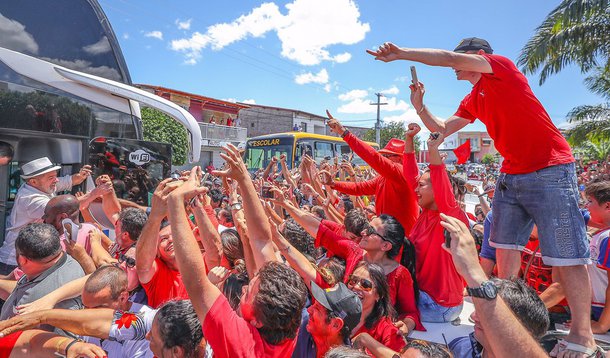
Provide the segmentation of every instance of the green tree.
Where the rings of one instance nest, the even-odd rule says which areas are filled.
[[[610,131],[610,4],[608,0],[563,0],[558,7],[554,9],[537,29],[535,33],[522,50],[518,62],[525,74],[532,74],[540,70],[539,84],[543,84],[550,75],[557,73],[570,64],[578,65],[582,72],[588,74],[584,82],[591,91],[603,97],[606,102],[601,104],[580,106],[573,109],[567,115],[568,122],[576,124],[568,133],[568,138],[573,145],[577,145],[590,139],[607,138]]]
[[[403,123],[399,122],[390,122],[386,123],[383,123],[380,130],[380,144],[379,142],[381,148],[385,147],[389,141],[393,138],[404,140],[405,134],[405,127]],[[363,134],[362,139],[366,141],[375,142],[376,136],[374,127]],[[416,151],[419,151],[420,145],[420,140],[418,135],[414,139]]]
[[[161,111],[144,106],[141,110],[144,134],[144,139],[148,141],[167,143],[172,144],[172,165],[182,165],[186,162],[188,146],[187,134],[186,129]]]
[[[610,140],[606,139],[595,139],[583,142],[578,146],[574,148],[575,154],[579,157],[585,162],[594,160],[603,161],[610,156]]]
[[[495,157],[494,155],[487,153],[489,154],[486,154],[482,157],[481,162],[483,164],[489,164],[496,163],[497,161],[496,155]]]

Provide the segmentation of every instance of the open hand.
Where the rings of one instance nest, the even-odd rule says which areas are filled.
[[[225,152],[220,154],[220,155],[225,161],[228,167],[228,169],[220,171],[220,170],[213,171],[212,174],[221,177],[227,177],[238,181],[238,182],[246,180],[250,178],[246,167],[240,154],[238,149],[232,144],[228,144],[227,146],[222,148]],[[275,162],[277,162],[277,157],[272,157],[272,162],[275,158]]]

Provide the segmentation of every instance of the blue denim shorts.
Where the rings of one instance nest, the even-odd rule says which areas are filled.
[[[463,308],[463,304],[453,307],[445,307],[438,304],[425,292],[420,290],[419,292],[418,309],[420,313],[420,318],[422,322],[429,322],[436,323],[451,322],[458,318]]]
[[[587,264],[591,263],[588,240],[583,216],[578,207],[578,190],[574,163],[547,167],[531,173],[514,175],[503,173],[498,177],[493,200],[493,222],[491,233],[490,244],[494,247],[502,249],[523,250],[529,239],[534,223],[537,225],[541,252],[544,263],[553,266],[567,266]]]

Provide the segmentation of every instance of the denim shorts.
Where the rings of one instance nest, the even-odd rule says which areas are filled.
[[[491,233],[490,244],[494,247],[502,249],[523,250],[529,239],[534,223],[537,225],[541,252],[544,263],[551,266],[567,266],[587,264],[591,263],[588,240],[583,216],[579,209],[578,202],[579,195],[574,163],[547,167],[531,173],[514,175],[503,173],[498,177],[493,202],[493,222]]]
[[[420,318],[422,322],[440,323],[447,322],[451,322],[458,318],[462,310],[463,304],[452,307],[445,307],[438,304],[426,293],[420,290],[419,293],[418,309],[420,313]]]

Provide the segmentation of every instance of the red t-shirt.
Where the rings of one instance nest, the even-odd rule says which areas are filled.
[[[23,331],[19,331],[8,335],[8,336],[0,338],[0,358],[9,358],[14,347],[16,343]]]
[[[180,300],[189,298],[188,294],[184,286],[180,272],[178,271],[171,270],[160,258],[155,259],[157,269],[151,280],[147,283],[141,283],[148,297],[148,305],[153,308],[158,308],[165,302],[176,299]]]
[[[391,320],[387,317],[382,317],[371,329],[367,329],[363,324],[361,327],[353,336],[355,336],[361,333],[368,333],[376,340],[394,351],[399,352],[403,349],[406,343],[400,334],[398,334],[398,329],[394,325]]]
[[[408,270],[404,267],[399,265],[396,269],[386,276],[389,286],[391,303],[395,306],[401,320],[405,317],[409,317],[415,321],[417,330],[425,330],[419,318],[419,313],[416,304],[412,278]],[[321,223],[316,237],[315,246],[322,246],[333,252],[339,257],[343,258],[346,262],[344,281],[345,284],[353,272],[357,264],[363,259],[364,251],[359,245],[352,241],[336,234],[327,227]],[[316,283],[324,288],[329,286],[322,279],[318,273],[316,276]]]
[[[464,282],[455,267],[450,254],[441,247],[444,242],[444,229],[440,224],[440,213],[458,218],[468,226],[468,219],[465,213],[461,209],[455,199],[450,181],[444,165],[429,165],[430,171],[430,178],[438,210],[423,209],[409,236],[409,240],[414,244],[416,255],[416,275],[419,287],[423,291],[430,295],[435,302],[444,307],[453,307],[462,303],[463,299]],[[412,176],[412,172],[418,170],[413,157],[413,162],[405,166],[405,176]]]
[[[390,299],[398,314],[398,318],[402,320],[407,317],[413,320],[416,324],[415,329],[421,331],[426,331],[420,320],[419,313],[415,299],[415,295],[412,277],[408,269],[401,265],[400,264],[397,268],[386,276],[389,287]]]
[[[550,166],[574,162],[569,145],[554,124],[542,105],[533,93],[526,78],[509,59],[499,55],[483,54],[490,64],[493,72],[488,74],[483,73],[481,78],[473,87],[471,92],[462,101],[455,115],[473,121],[478,118],[485,124],[490,137],[494,139],[494,145],[504,158],[501,171],[510,174],[518,174],[529,173]]]
[[[242,357],[269,358],[279,358],[290,357],[295,348],[297,335],[292,339],[287,339],[282,343],[278,345],[273,345],[266,342],[261,336],[258,330],[236,314],[236,313],[230,306],[225,296],[220,295],[214,303],[205,318],[203,325],[203,332],[214,353],[214,357],[219,358],[238,358]]]

